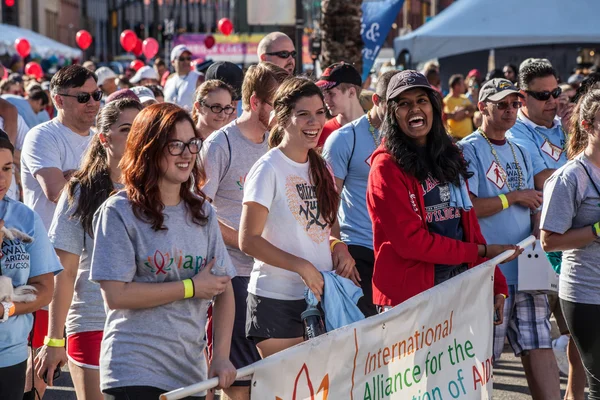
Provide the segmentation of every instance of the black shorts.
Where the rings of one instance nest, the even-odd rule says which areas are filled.
[[[5,400],[22,400],[23,398],[25,385],[27,365],[27,360],[12,366],[0,368],[0,399]]]
[[[307,308],[307,304],[304,299],[298,300],[281,300],[263,297],[248,293],[247,302],[246,333],[247,337],[257,343],[267,339],[276,338],[282,339],[299,338],[304,337],[304,329],[301,318],[301,313]]]
[[[362,246],[354,245],[349,245],[348,248],[349,252],[354,259],[361,279],[360,285],[363,291],[363,295],[358,301],[357,305],[366,318],[378,314],[377,309],[373,303],[372,279],[375,259],[373,250]]]
[[[155,387],[145,386],[130,386],[126,387],[121,387],[109,389],[103,391],[103,396],[105,400],[158,400],[161,394],[167,393],[167,391]],[[191,397],[185,397],[184,400],[205,400],[205,396]]]
[[[247,310],[246,301],[248,294],[247,290],[250,277],[235,276],[231,281],[235,299],[235,314],[230,353],[230,360],[237,370],[258,361],[262,359],[256,347],[254,342],[246,337],[246,320]],[[250,386],[251,382],[251,376],[234,382],[232,386]]]

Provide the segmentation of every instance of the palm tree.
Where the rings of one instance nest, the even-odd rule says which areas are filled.
[[[345,61],[352,64],[360,71],[362,71],[362,54],[363,42],[361,36],[362,0],[322,0],[321,6],[322,16],[322,39],[321,64],[324,68],[336,62]]]

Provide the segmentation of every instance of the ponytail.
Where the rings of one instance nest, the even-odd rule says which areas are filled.
[[[311,179],[311,183],[315,186],[317,196],[317,200],[321,214],[330,227],[335,223],[337,216],[337,212],[339,204],[339,196],[332,173],[326,162],[318,153],[315,149],[310,149],[308,153],[309,165]]]
[[[276,125],[271,129],[269,137],[269,148],[271,149],[276,147],[280,145],[283,139],[284,130],[278,125]]]

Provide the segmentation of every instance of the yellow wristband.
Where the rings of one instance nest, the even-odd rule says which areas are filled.
[[[47,336],[46,336],[43,343],[47,346],[50,347],[65,347],[65,340],[64,338],[60,339],[51,338]]]
[[[596,222],[593,226],[594,232],[595,232],[595,236],[598,237],[600,236],[600,222]]]
[[[334,247],[339,243],[341,243],[343,244],[344,242],[338,239],[333,240],[330,244],[330,250],[333,254]]]
[[[507,198],[505,194],[501,194],[497,196],[501,199],[503,210],[507,209],[509,206],[509,204]]]
[[[16,310],[15,304],[12,301],[11,304],[10,302],[11,306],[10,305],[8,316],[10,317],[14,315]]]
[[[505,298],[503,299],[507,299],[507,295],[506,295],[502,293],[499,294],[501,295]]]
[[[192,298],[194,295],[194,287],[193,283],[191,279],[186,279],[182,281],[184,286],[184,299]]]

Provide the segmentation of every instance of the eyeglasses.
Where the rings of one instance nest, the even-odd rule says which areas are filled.
[[[102,99],[103,93],[100,89],[91,93],[87,93],[85,92],[79,93],[76,95],[63,94],[59,94],[59,95],[67,97],[71,97],[76,98],[78,103],[83,104],[88,103],[90,99],[91,98],[92,98],[96,101],[100,101]]]
[[[293,51],[286,51],[272,52],[266,53],[267,55],[276,56],[280,58],[285,59],[289,58],[290,56],[294,58],[296,57],[297,53],[295,50]]]
[[[543,91],[537,92],[528,90],[524,91],[529,95],[535,99],[539,101],[546,101],[550,99],[550,97],[557,98],[561,95],[562,91],[563,90],[559,87],[558,87],[551,91]]]
[[[224,111],[225,115],[231,115],[235,111],[235,107],[229,106],[223,107],[219,105],[209,105],[203,101],[201,101],[201,104],[206,107],[210,109],[213,113],[218,114],[219,114]]]
[[[496,102],[498,103],[491,102],[491,104],[499,110],[508,110],[511,105],[513,109],[517,109],[521,108],[523,103],[519,101],[515,101],[511,102]]]
[[[192,57],[191,56],[183,57],[185,56],[180,56],[178,59],[179,62],[191,61],[192,59]]]
[[[202,141],[198,138],[193,138],[188,143],[178,140],[172,140],[168,142],[166,146],[168,151],[171,155],[176,156],[180,155],[184,152],[186,147],[187,147],[191,154],[198,154],[202,145]]]

